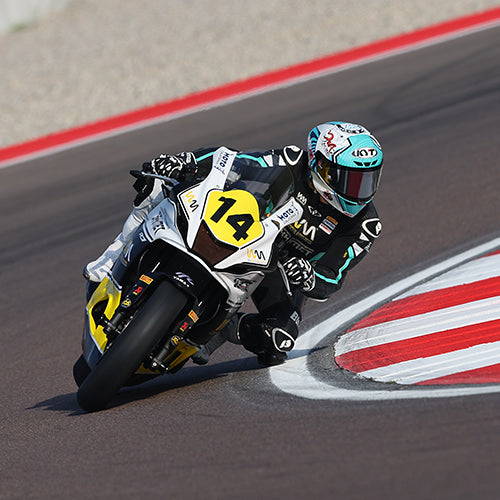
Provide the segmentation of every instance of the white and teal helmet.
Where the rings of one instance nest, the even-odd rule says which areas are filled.
[[[309,162],[312,184],[321,197],[336,209],[348,216],[355,217],[373,197],[378,187],[383,163],[383,153],[380,145],[373,135],[365,128],[356,124],[341,122],[329,122],[316,126],[308,135]]]

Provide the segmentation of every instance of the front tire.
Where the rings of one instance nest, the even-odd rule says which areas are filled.
[[[91,370],[82,354],[75,363],[73,367],[73,373],[74,379],[78,387],[80,387],[89,374],[90,374]]]
[[[169,329],[176,318],[187,302],[186,296],[176,287],[168,281],[162,281],[118,338],[104,355],[101,360],[85,379],[79,389],[77,395],[78,403],[82,409],[91,412],[103,410],[113,397],[137,370],[153,349]]]

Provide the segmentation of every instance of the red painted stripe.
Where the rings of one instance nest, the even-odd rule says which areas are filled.
[[[395,52],[414,47],[454,34],[495,23],[500,20],[500,7],[463,17],[352,49],[260,75],[244,80],[230,83],[219,87],[195,93],[153,106],[126,113],[93,123],[0,149],[0,164],[67,145],[139,125],[143,122],[165,119],[170,116],[209,106],[240,96],[285,84],[318,74],[330,72],[334,70]]]
[[[392,321],[446,308],[456,306],[491,297],[500,296],[500,277],[496,277],[480,281],[449,288],[436,290],[396,300],[386,304],[372,313],[352,327],[349,331],[353,331],[387,322]]]
[[[357,373],[418,358],[424,358],[459,350],[481,344],[498,341],[500,340],[500,320],[486,322],[459,328],[380,345],[357,350],[340,355],[335,358],[336,362],[342,367]]]
[[[500,364],[493,365],[477,369],[428,380],[417,383],[416,385],[441,385],[464,384],[470,384],[472,383],[477,384],[496,383],[500,383]]]

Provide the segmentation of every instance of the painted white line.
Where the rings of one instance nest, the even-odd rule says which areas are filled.
[[[443,273],[469,260],[494,250],[500,247],[500,238],[496,238],[489,242],[467,251],[393,284],[368,297],[336,314],[299,336],[295,349],[286,363],[269,369],[271,380],[280,390],[299,397],[325,400],[329,399],[358,401],[452,397],[493,393],[500,393],[500,384],[465,387],[427,388],[402,386],[395,390],[348,389],[328,384],[316,379],[309,370],[307,365],[308,355],[316,345],[329,335],[345,325],[352,324],[354,318],[367,312],[423,281]]]
[[[373,379],[382,382],[396,382],[402,384],[415,384],[422,381],[434,379],[445,376],[486,367],[500,362],[500,341],[477,345],[456,351],[424,358],[414,359],[378,368],[367,370],[359,373],[360,376]]]
[[[492,297],[439,310],[399,319],[351,331],[340,338],[335,347],[336,356],[339,356],[348,352],[398,341],[406,340],[444,331],[465,327],[471,325],[500,319],[500,297]]]

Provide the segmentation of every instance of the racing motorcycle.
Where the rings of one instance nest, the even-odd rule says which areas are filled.
[[[86,306],[82,344],[83,352],[73,367],[74,378],[79,388],[77,396],[80,407],[87,411],[103,410],[123,386],[137,384],[166,373],[176,373],[241,308],[268,272],[281,268],[278,259],[281,229],[300,220],[302,208],[293,197],[293,177],[288,167],[263,168],[225,148],[220,148],[214,155],[211,170],[203,181],[178,183],[165,177],[133,171],[131,175],[161,178],[165,187],[165,198],[149,214],[125,246],[108,276],[95,289]],[[280,339],[273,339],[280,346]]]

